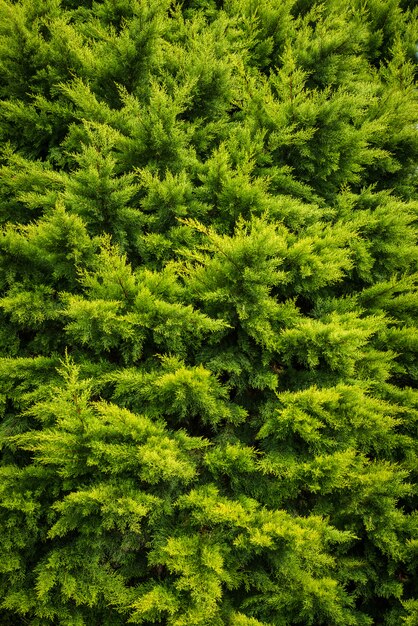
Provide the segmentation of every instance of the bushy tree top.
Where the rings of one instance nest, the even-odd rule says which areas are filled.
[[[133,624],[168,626],[416,626],[418,622],[418,417],[417,248],[416,241],[418,156],[417,73],[418,10],[412,0],[100,0],[0,0],[0,391],[2,457],[0,467],[0,623],[10,625],[119,626]]]

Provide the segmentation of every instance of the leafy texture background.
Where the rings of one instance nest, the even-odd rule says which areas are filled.
[[[0,622],[9,625],[119,626],[131,624],[166,626],[414,626],[418,625],[417,250],[416,241],[418,153],[416,68],[418,13],[412,0],[190,0],[0,1],[0,378],[1,382],[0,549]]]

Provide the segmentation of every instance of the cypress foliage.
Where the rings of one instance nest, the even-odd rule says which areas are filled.
[[[133,624],[168,626],[415,626],[418,622],[418,494],[417,171],[417,71],[418,11],[411,0],[179,0],[44,0],[0,0],[0,351],[1,407],[0,520],[0,622],[9,625],[115,626]]]

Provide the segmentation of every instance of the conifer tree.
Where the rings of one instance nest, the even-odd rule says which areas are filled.
[[[8,625],[123,626],[130,624],[173,626],[411,626],[418,624],[418,409],[417,98],[418,9],[408,0],[162,0],[0,0],[0,410],[0,622]]]

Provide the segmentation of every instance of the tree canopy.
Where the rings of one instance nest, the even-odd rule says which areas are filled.
[[[418,126],[417,67],[418,9],[413,0],[42,0],[0,0],[0,444],[0,621],[6,625],[58,626],[295,626],[416,626],[418,622],[418,275],[417,232]]]

